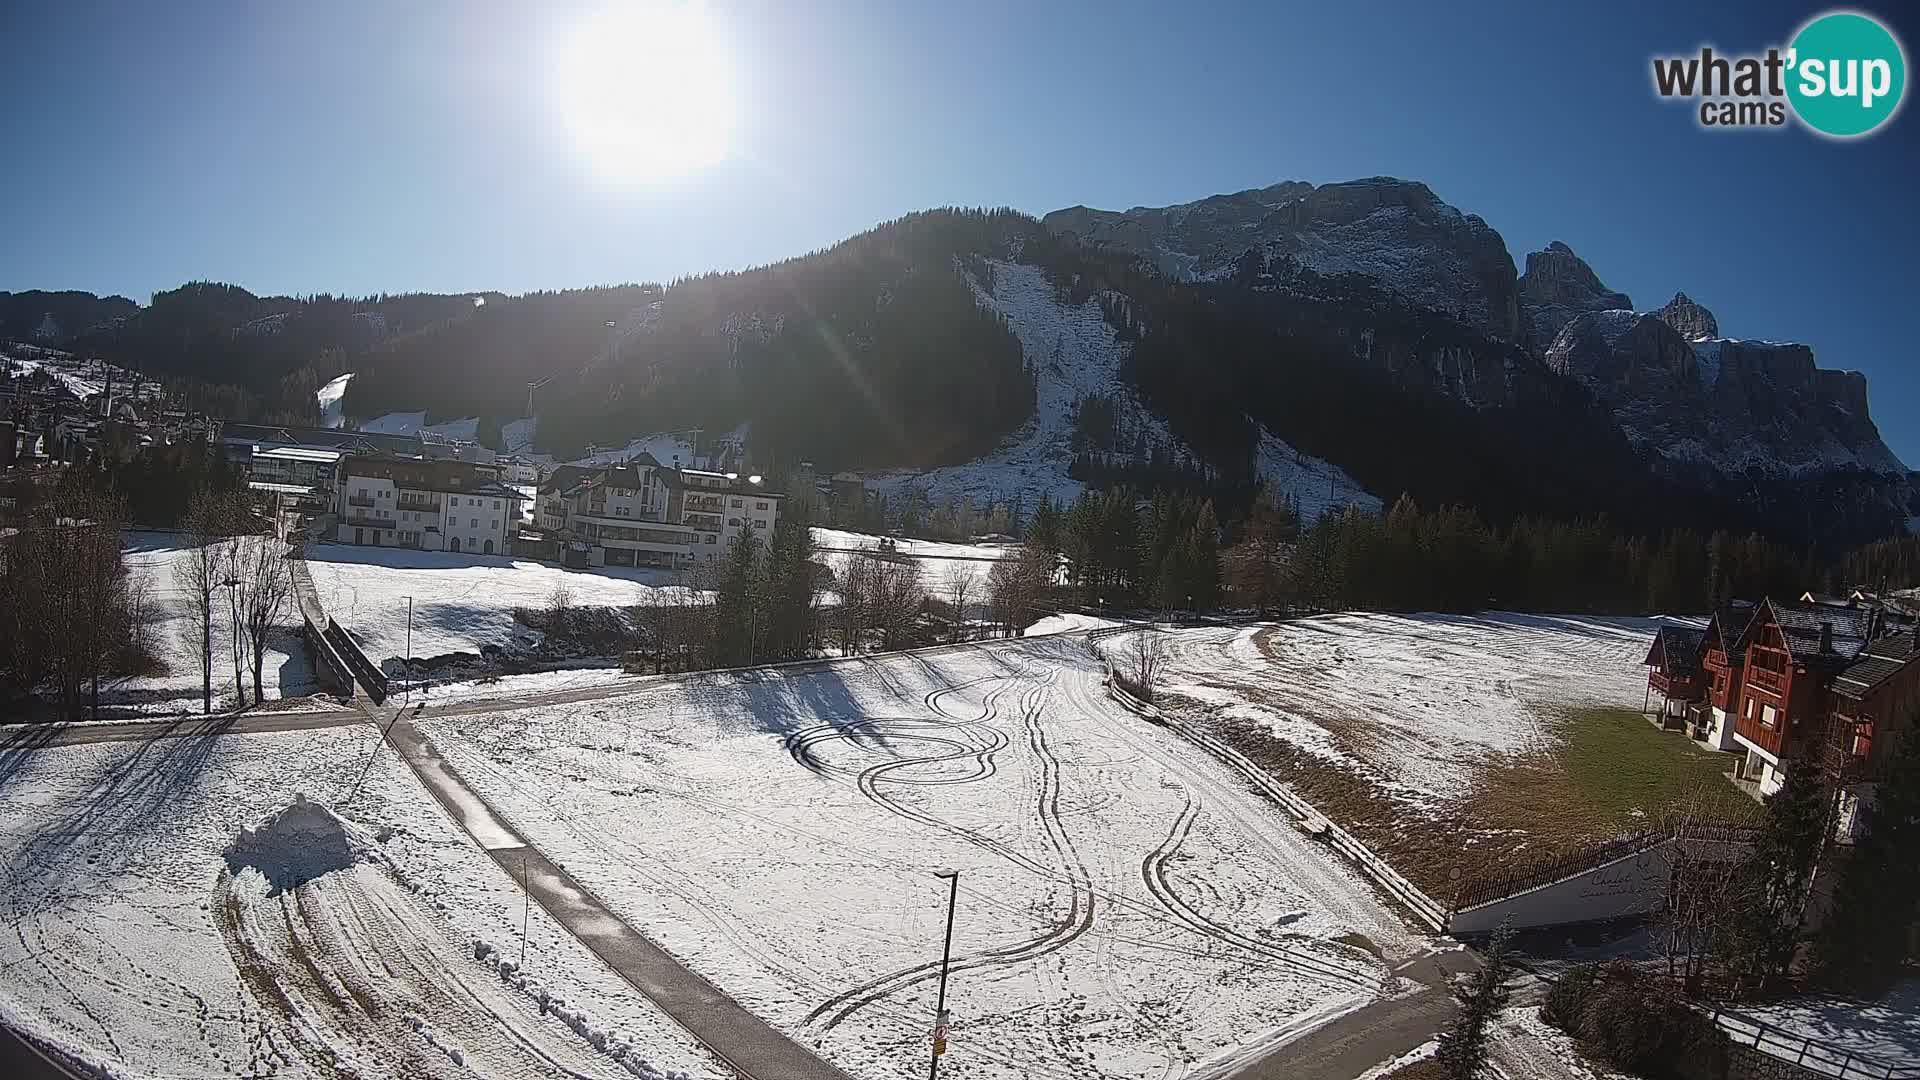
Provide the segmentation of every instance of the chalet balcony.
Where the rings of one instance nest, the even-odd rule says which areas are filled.
[[[375,500],[370,496],[349,496],[347,500],[348,505],[352,507],[359,507],[370,508],[376,505]]]
[[[1745,678],[1746,686],[1761,690],[1774,697],[1784,700],[1787,694],[1789,678],[1787,672],[1775,671],[1754,664],[1748,668]]]
[[[391,519],[377,518],[370,515],[358,515],[350,514],[344,519],[343,523],[349,526],[393,530],[397,524]]]
[[[1704,688],[1697,676],[1675,675],[1655,670],[1649,672],[1649,686],[1654,692],[1675,700],[1689,701],[1700,697]]]
[[[402,499],[397,502],[397,508],[402,510],[426,512],[438,515],[443,508],[443,504],[437,501],[413,500]]]

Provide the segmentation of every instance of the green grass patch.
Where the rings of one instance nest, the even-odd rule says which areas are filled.
[[[1736,760],[1733,755],[1703,749],[1679,732],[1658,730],[1640,714],[1632,710],[1591,708],[1568,711],[1561,760],[1573,794],[1597,815],[1625,820],[1636,808],[1652,820],[1678,806],[1697,802],[1705,815],[1742,821],[1752,816],[1758,805],[1726,779]]]

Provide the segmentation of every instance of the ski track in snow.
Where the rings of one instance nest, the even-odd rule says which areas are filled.
[[[149,741],[34,748],[14,742],[0,757],[0,1016],[104,1069],[167,1080],[226,1074],[298,1078],[459,1076],[721,1078],[731,1074],[535,906],[524,976],[476,959],[475,938],[517,958],[523,912],[519,890],[420,787],[367,724],[328,730],[268,735],[201,735]],[[305,791],[321,801],[347,796],[371,758],[374,765],[344,815],[378,831],[377,855],[272,895],[251,865],[232,873],[224,856],[233,837]]]
[[[849,660],[818,671],[691,675],[591,701],[422,719],[420,724],[489,803],[611,907],[752,1010],[863,1079],[908,1075],[923,1065],[945,914],[945,888],[929,872],[948,865],[962,872],[949,1005],[955,1015],[947,1067],[971,1078],[1103,1076],[1172,1080],[1329,1002],[1371,1000],[1391,981],[1383,962],[1334,938],[1361,932],[1393,958],[1412,954],[1420,940],[1364,883],[1201,750],[1115,706],[1083,641],[1055,639]]]
[[[1569,705],[1639,707],[1646,684],[1642,660],[1657,619],[1491,614],[1476,615],[1332,615],[1250,627],[1181,629],[1168,635],[1171,656],[1166,687],[1232,718],[1254,720],[1276,736],[1326,760],[1359,767],[1402,795],[1415,799],[1454,799],[1467,794],[1475,766],[1490,753],[1522,755],[1550,752],[1554,742],[1543,724],[1546,716]],[[1255,635],[1267,635],[1264,653]]]

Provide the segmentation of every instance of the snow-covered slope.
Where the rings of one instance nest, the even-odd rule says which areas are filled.
[[[1117,428],[1184,449],[1162,420],[1143,407],[1119,373],[1131,349],[1104,316],[1097,298],[1074,304],[1066,302],[1038,266],[990,259],[991,283],[971,279],[980,305],[1004,316],[1037,370],[1035,414],[992,453],[972,462],[917,473],[902,471],[879,478],[875,486],[888,494],[909,487],[924,490],[936,504],[961,497],[981,506],[1018,499],[1029,513],[1044,495],[1064,503],[1076,498],[1084,485],[1068,476],[1077,407],[1086,397],[1100,396],[1114,402]],[[1296,452],[1279,438],[1263,432],[1258,467],[1277,491],[1295,493],[1305,508],[1356,500],[1375,506],[1379,503],[1338,467]]]
[[[321,411],[323,427],[338,428],[344,426],[343,397],[355,373],[349,372],[333,379],[316,391],[316,401]]]

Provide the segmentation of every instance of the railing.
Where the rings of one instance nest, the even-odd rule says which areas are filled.
[[[1808,1071],[1840,1080],[1920,1080],[1920,1066],[1897,1065],[1846,1050],[1834,1045],[1791,1033],[1759,1020],[1728,1014],[1723,1007],[1714,1009],[1709,1019],[1736,1044],[1751,1047],[1770,1057],[1789,1062]]]
[[[397,501],[397,507],[404,510],[415,511],[423,511],[438,514],[444,507],[440,502],[431,502],[402,499]]]
[[[1755,687],[1782,698],[1786,692],[1788,678],[1786,672],[1776,672],[1760,666],[1749,666],[1745,676],[1747,685]]]
[[[350,496],[347,500],[348,505],[360,507],[372,507],[376,505],[375,501],[372,497]]]
[[[349,516],[341,520],[349,526],[364,527],[391,530],[395,528],[396,522],[392,519],[355,516]]]

